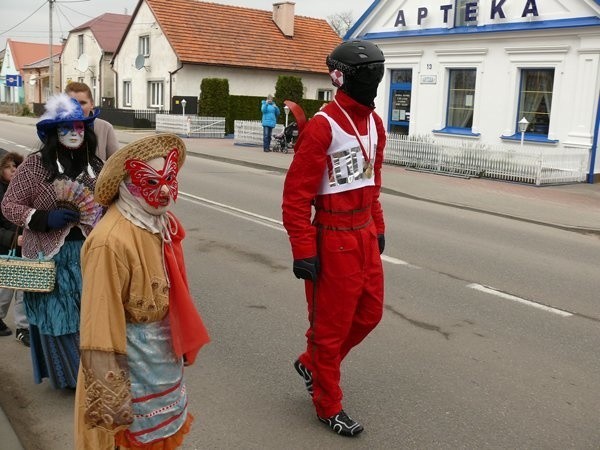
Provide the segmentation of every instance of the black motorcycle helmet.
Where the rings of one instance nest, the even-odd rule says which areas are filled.
[[[385,57],[377,45],[365,40],[353,40],[344,42],[336,47],[326,59],[333,85],[344,91],[356,101],[367,106],[373,106],[373,102],[377,94],[377,88],[383,77]]]

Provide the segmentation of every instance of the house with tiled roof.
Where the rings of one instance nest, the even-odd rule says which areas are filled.
[[[50,57],[45,58],[23,66],[22,71],[23,86],[25,95],[24,102],[33,111],[35,108],[34,104],[44,104],[49,94],[49,89]],[[56,53],[53,57],[53,80],[56,80],[55,85],[59,86],[60,74],[60,54]]]
[[[325,61],[326,55],[342,40],[324,19],[295,16],[295,3],[288,1],[275,3],[271,11],[232,6],[197,0],[140,0],[134,12],[133,17],[113,59],[113,68],[118,78],[118,107],[139,109],[144,108],[174,109],[177,97],[199,97],[201,81],[205,78],[228,78],[230,95],[265,96],[273,92],[279,75],[296,76],[302,79],[305,98],[329,100],[333,92]]]
[[[69,82],[74,81],[84,82],[90,86],[96,106],[112,106],[116,95],[115,82],[115,76],[110,64],[119,43],[131,19],[131,15],[109,13],[105,13],[69,31],[61,58],[61,85],[63,89]]]
[[[48,57],[50,57],[50,46],[46,44],[15,41],[7,38],[4,57],[0,71],[0,102],[20,103],[24,103],[25,99],[25,90],[22,82],[19,86],[10,86],[10,80],[14,80],[19,76],[22,81],[24,73],[22,67]],[[61,45],[52,45],[52,51],[53,55],[58,55],[61,51]]]

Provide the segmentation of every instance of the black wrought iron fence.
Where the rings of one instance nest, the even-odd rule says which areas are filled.
[[[169,114],[169,111],[165,110],[148,109],[144,110],[139,110],[111,108],[102,108],[99,117],[109,122],[114,126],[130,128],[155,128],[156,124],[156,114]]]

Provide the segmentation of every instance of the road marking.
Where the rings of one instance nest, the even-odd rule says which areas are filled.
[[[203,205],[213,209],[221,211],[236,217],[240,218],[280,231],[285,231],[282,222],[271,218],[217,202],[180,191],[179,195],[190,202]]]
[[[420,267],[411,264],[405,261],[392,257],[385,255],[381,255],[381,259],[386,262],[397,265],[401,265],[406,266],[412,268],[418,269]]]
[[[179,191],[179,195],[184,199],[196,204],[200,204],[208,207],[212,209],[221,211],[236,217],[244,219],[276,230],[285,232],[282,221],[277,220],[261,215],[207,199],[191,194]],[[402,265],[413,268],[418,268],[418,267],[399,259],[384,255],[382,255],[382,260],[395,265]]]
[[[569,312],[555,308],[544,305],[509,294],[500,291],[491,287],[490,287],[475,283],[470,284],[466,287],[482,292],[497,296],[502,298],[520,303],[549,312],[559,315],[563,317],[571,317],[573,314]]]

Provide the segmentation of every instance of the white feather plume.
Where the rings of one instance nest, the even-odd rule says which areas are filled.
[[[45,105],[46,112],[41,116],[40,120],[55,120],[73,117],[77,106],[66,93],[61,93],[48,98],[48,99]]]

